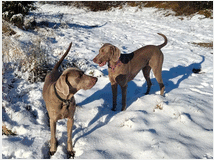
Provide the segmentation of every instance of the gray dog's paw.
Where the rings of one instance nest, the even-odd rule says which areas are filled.
[[[57,152],[55,151],[49,151],[49,155],[52,156]]]
[[[116,111],[116,107],[114,107],[110,110],[115,111]]]
[[[75,151],[68,151],[67,156],[68,159],[73,158],[74,160],[75,155]]]
[[[55,151],[50,151],[49,149],[49,155],[52,156],[57,152]],[[56,149],[58,146],[58,141],[56,141]],[[49,148],[51,145],[50,144],[50,140],[49,143]]]

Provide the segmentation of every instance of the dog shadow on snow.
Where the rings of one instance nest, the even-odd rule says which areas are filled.
[[[165,89],[165,93],[168,93],[173,90],[179,87],[180,83],[184,80],[186,79],[193,74],[201,74],[204,72],[201,72],[201,64],[205,61],[205,57],[201,55],[202,61],[198,63],[193,63],[188,66],[183,66],[179,65],[170,69],[169,71],[162,71],[163,83],[164,81]],[[171,80],[177,77],[181,77],[176,81],[178,82],[175,83]]]
[[[98,123],[91,129],[79,137],[75,139],[74,144],[75,145],[78,140],[82,137],[86,136],[90,134],[99,128],[105,125],[117,114],[121,112],[122,106],[122,95],[120,86],[118,85],[117,107],[117,111],[113,111],[111,110],[112,106],[112,95],[111,86],[110,82],[102,89],[97,91],[92,95],[77,105],[81,106],[94,101],[102,99],[104,101],[103,105],[98,107],[98,111],[94,118],[89,122],[88,127],[92,126],[96,122]],[[168,93],[174,89],[178,88],[181,82],[186,79],[193,74],[198,74],[193,72],[194,69],[201,69],[201,65],[204,61],[205,60],[204,56],[200,56],[202,57],[202,61],[198,63],[193,63],[188,66],[183,66],[179,65],[170,69],[171,70],[165,71],[167,70],[163,71],[162,72],[163,81],[165,85],[165,93]],[[127,108],[140,97],[141,97],[145,94],[147,87],[146,80],[142,87],[137,86],[133,81],[128,82],[127,95]],[[149,94],[154,94],[155,92],[160,90],[157,82],[155,78],[151,79],[153,85],[152,86]],[[79,132],[80,132],[81,129],[76,129],[73,134],[74,135]],[[172,80],[177,77],[179,77],[179,78],[176,83]],[[104,70],[104,74],[106,75],[108,74],[107,70]],[[105,117],[104,120],[100,121],[101,117]],[[144,113],[146,112],[142,110],[138,110]],[[142,72],[138,74],[143,74]]]

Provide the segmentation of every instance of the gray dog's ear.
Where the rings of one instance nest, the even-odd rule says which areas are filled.
[[[60,76],[56,83],[56,89],[57,91],[62,93],[66,96],[68,96],[69,92],[69,87],[66,82],[66,74],[64,74]]]
[[[111,48],[113,54],[112,59],[113,62],[117,62],[120,57],[120,50],[116,47],[112,45]]]

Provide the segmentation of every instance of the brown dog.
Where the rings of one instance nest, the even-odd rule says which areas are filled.
[[[117,89],[118,83],[121,87],[122,91],[122,111],[126,109],[126,101],[127,83],[132,80],[133,80],[140,70],[142,70],[148,86],[146,93],[147,95],[149,92],[152,84],[150,78],[150,70],[152,69],[158,83],[159,83],[160,89],[160,94],[163,95],[165,87],[164,86],[161,73],[162,71],[163,58],[163,54],[160,49],[166,45],[167,43],[167,39],[165,35],[158,33],[160,35],[166,40],[163,44],[156,46],[152,45],[148,45],[141,48],[129,54],[120,54],[120,50],[116,47],[110,44],[105,44],[100,48],[99,53],[93,60],[96,63],[101,67],[104,66],[108,61],[108,69],[109,77],[111,84],[113,96],[113,106],[112,110],[116,111],[117,99]]]
[[[97,80],[97,78],[85,75],[84,72],[76,68],[70,68],[66,69],[61,75],[58,71],[58,68],[68,53],[71,47],[72,43],[71,43],[69,47],[65,53],[62,57],[54,67],[54,69],[46,76],[44,85],[43,90],[43,96],[50,119],[51,138],[50,143],[51,144],[50,149],[50,154],[53,155],[56,151],[57,147],[56,134],[56,122],[60,119],[68,118],[67,125],[67,133],[68,137],[67,142],[67,150],[69,155],[73,157],[74,157],[74,153],[72,145],[72,136],[73,118],[76,106],[75,103],[74,95],[78,90],[82,89],[86,90],[92,88],[95,84]]]

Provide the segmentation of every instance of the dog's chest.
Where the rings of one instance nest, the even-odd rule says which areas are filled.
[[[69,105],[65,105],[65,104],[61,106],[59,107],[61,107],[59,112],[58,119],[71,118],[73,118],[75,110],[75,106],[76,108],[75,103],[76,102],[73,102]]]

